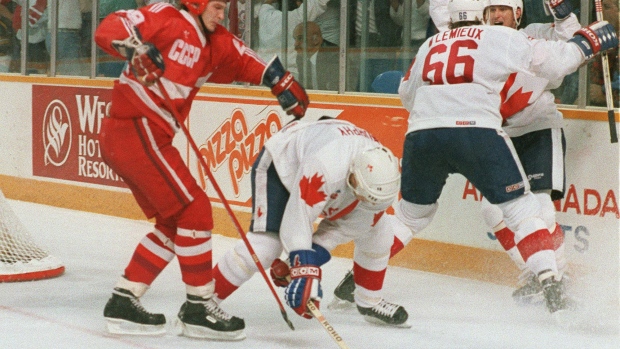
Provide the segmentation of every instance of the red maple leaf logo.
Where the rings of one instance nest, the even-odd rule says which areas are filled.
[[[532,91],[523,93],[523,88],[520,88],[515,92],[508,98],[507,97],[508,91],[513,85],[515,81],[517,73],[512,73],[507,80],[501,92],[500,91],[501,101],[500,112],[503,118],[506,119],[525,108],[529,104],[529,100],[532,94]]]
[[[374,227],[377,223],[384,213],[386,211],[383,211],[376,213],[373,218],[373,224],[372,222],[371,227]]]
[[[299,184],[300,188],[300,192],[301,198],[305,201],[307,205],[312,206],[320,202],[324,201],[327,196],[324,192],[320,190],[324,183],[323,176],[316,173],[310,178],[303,176]]]

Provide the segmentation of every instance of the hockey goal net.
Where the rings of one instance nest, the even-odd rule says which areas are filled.
[[[50,255],[44,250],[35,244],[29,232],[21,222],[11,208],[2,191],[0,191],[0,282],[23,281],[36,280],[58,276],[64,273],[65,267],[59,259]]]

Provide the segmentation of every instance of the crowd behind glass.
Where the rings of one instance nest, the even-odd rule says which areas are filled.
[[[276,53],[289,69],[309,90],[330,91],[337,93],[365,92],[395,94],[400,79],[407,70],[420,45],[437,31],[429,15],[429,0],[230,0],[225,25],[268,62]],[[26,75],[39,74],[51,76],[118,77],[126,63],[107,55],[93,45],[92,34],[99,21],[114,10],[133,9],[156,2],[175,2],[172,0],[0,0],[0,72]],[[554,91],[557,103],[584,108],[588,106],[606,106],[600,60],[596,60],[565,79],[561,86]],[[553,18],[545,13],[542,0],[524,0],[524,15],[520,28],[532,23],[552,22]],[[619,85],[618,49],[609,52],[610,69],[616,109]],[[596,18],[591,0],[575,4],[575,13],[582,24],[591,22]],[[604,18],[618,29],[618,0],[603,0]],[[21,40],[24,35],[28,37],[27,43]]]

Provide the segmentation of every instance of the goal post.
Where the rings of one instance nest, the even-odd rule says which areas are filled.
[[[0,189],[0,282],[29,281],[55,277],[64,273],[65,268],[62,262],[57,258],[51,255],[35,243],[31,235],[10,207],[8,201]]]

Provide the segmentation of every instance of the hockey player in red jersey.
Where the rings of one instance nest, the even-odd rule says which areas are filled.
[[[321,120],[313,123],[299,121],[288,125],[269,139],[252,167],[252,194],[253,211],[250,232],[246,235],[263,266],[271,264],[271,273],[276,285],[285,287],[285,301],[296,313],[306,318],[312,317],[306,306],[310,300],[318,307],[322,297],[321,282],[323,265],[330,259],[332,250],[339,245],[353,240],[355,244],[353,259],[357,286],[354,298],[358,311],[367,321],[398,327],[408,327],[408,315],[404,307],[384,300],[382,296],[383,282],[395,233],[410,234],[409,229],[393,215],[385,214],[385,210],[397,197],[400,180],[398,159],[367,132],[346,121],[338,120]],[[219,260],[214,271],[217,298],[222,301],[235,291],[258,270],[244,243],[240,241]],[[319,216],[324,217],[314,232],[314,224]],[[284,252],[289,264],[277,259]]]
[[[303,117],[309,101],[305,91],[275,57],[268,65],[220,24],[224,17],[226,2],[222,0],[181,0],[179,9],[167,3],[156,3],[136,10],[118,11],[107,16],[100,24],[95,35],[96,43],[108,53],[128,60],[128,66],[114,85],[109,115],[103,119],[99,141],[103,160],[126,182],[146,216],[155,220],[154,230],[146,235],[138,245],[104,310],[109,332],[127,334],[159,334],[165,332],[165,315],[147,312],[138,300],[173,258],[177,256],[188,300],[182,305],[178,315],[184,336],[222,340],[237,340],[245,338],[243,319],[226,314],[213,300],[214,286],[212,275],[212,248],[211,231],[213,227],[211,205],[206,194],[197,183],[179,152],[172,144],[172,139],[189,112],[192,101],[204,82],[227,83],[238,81],[265,85],[271,88],[284,110],[298,118]],[[167,109],[166,94],[183,120],[176,120],[172,111]],[[166,90],[163,94],[160,85]]]

